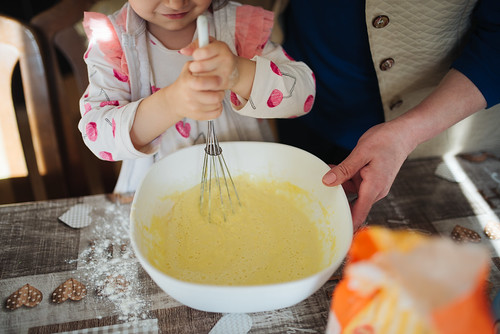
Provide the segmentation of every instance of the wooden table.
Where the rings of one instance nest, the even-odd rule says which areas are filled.
[[[138,264],[129,246],[128,227],[130,204],[123,204],[104,195],[0,206],[0,294],[2,301],[0,316],[0,333],[52,333],[87,329],[85,333],[100,333],[105,331],[87,330],[91,328],[108,326],[109,331],[117,332],[120,325],[136,327],[136,333],[209,333],[225,315],[198,311],[182,305],[161,291]],[[500,248],[500,241],[488,238],[483,230],[487,223],[498,223],[500,210],[500,159],[490,154],[479,154],[471,156],[409,161],[404,164],[388,196],[374,206],[368,220],[368,224],[382,225],[395,229],[411,229],[430,234],[438,234],[449,237],[456,225],[475,230],[480,236],[480,242],[491,250],[490,296],[494,295],[500,287],[500,259],[496,250]],[[252,322],[250,333],[324,333],[332,293],[337,281],[333,278],[311,297],[295,306],[270,312],[254,313],[248,315]],[[5,308],[6,298],[25,284],[29,284],[43,293],[43,300],[35,308],[21,307],[12,311]],[[80,301],[67,300],[61,304],[52,303],[52,292],[70,277],[86,285],[88,292],[86,297]],[[57,219],[78,204],[90,206],[91,225],[83,228],[71,228]]]

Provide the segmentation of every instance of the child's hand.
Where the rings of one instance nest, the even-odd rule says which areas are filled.
[[[184,66],[177,80],[171,85],[161,90],[166,94],[165,100],[168,101],[169,109],[172,110],[181,118],[185,117],[197,120],[208,120],[218,118],[222,112],[222,102],[224,98],[225,92],[217,89],[218,85],[218,79],[214,76],[202,76],[191,73],[189,69],[192,62],[188,62]]]
[[[255,63],[247,59],[239,57],[233,54],[226,43],[210,38],[211,42],[203,48],[197,48],[197,40],[179,51],[181,54],[193,57],[194,61],[190,63],[189,70],[195,75],[205,77],[212,77],[216,79],[216,85],[212,88],[215,90],[231,90],[248,99],[253,83],[253,79],[255,72]]]
[[[224,42],[218,41],[211,38],[211,43],[203,48],[197,48],[197,42],[192,43],[179,51],[184,55],[190,55],[193,57],[194,61],[190,64],[189,69],[194,75],[207,76],[212,76],[217,77],[218,83],[216,90],[224,90],[231,89],[236,83],[239,77],[237,65],[239,57],[235,56]]]
[[[179,76],[173,84],[162,88],[158,91],[142,100],[137,109],[133,125],[130,131],[131,140],[136,149],[140,150],[184,117],[196,120],[209,120],[214,119],[220,116],[223,108],[222,103],[225,93],[223,90],[217,90],[218,82],[217,78],[213,76],[205,76],[193,75],[189,70],[189,66],[191,62],[187,62],[183,67]]]

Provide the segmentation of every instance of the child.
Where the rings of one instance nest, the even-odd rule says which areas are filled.
[[[151,162],[181,148],[203,142],[208,120],[213,118],[219,141],[269,141],[273,139],[268,123],[256,118],[282,118],[302,116],[311,110],[315,94],[314,74],[304,63],[292,61],[280,46],[269,41],[274,14],[259,8],[225,1],[197,0],[129,0],[121,9],[109,17],[98,13],[85,13],[84,26],[89,39],[89,46],[84,58],[88,66],[90,84],[80,101],[82,118],[78,124],[86,145],[101,159],[112,161],[124,160],[115,192],[134,192]],[[203,48],[197,48],[196,18],[201,14],[207,15],[211,42]]]

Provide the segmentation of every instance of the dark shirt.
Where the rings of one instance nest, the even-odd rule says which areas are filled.
[[[370,127],[384,121],[382,105],[379,94],[377,78],[371,58],[365,22],[364,1],[347,1],[333,0],[321,1],[321,6],[308,0],[292,0],[284,14],[285,41],[283,46],[286,52],[297,60],[303,61],[311,67],[316,76],[317,90],[313,111],[299,119],[331,142],[351,150],[361,135]]]
[[[480,0],[475,9],[472,18],[472,26],[471,35],[461,55],[455,61],[451,66],[458,70],[469,78],[481,92],[487,101],[487,106],[490,107],[500,103],[500,0]]]
[[[294,59],[304,61],[315,73],[317,85],[317,94],[313,109],[309,114],[296,120],[321,136],[331,143],[347,149],[353,149],[361,135],[372,126],[384,121],[383,109],[379,93],[378,83],[370,52],[365,19],[365,1],[328,0],[324,1],[292,0],[283,16],[285,33],[284,48]],[[490,106],[500,103],[500,0],[480,0],[473,15],[473,32],[461,56],[454,62],[453,66],[470,78],[483,94]]]

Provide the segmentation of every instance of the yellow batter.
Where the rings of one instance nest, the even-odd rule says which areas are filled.
[[[309,219],[300,206],[307,205],[307,192],[287,182],[256,180],[247,175],[234,178],[242,206],[237,204],[237,200],[233,197],[232,202],[236,203],[234,213],[226,207],[226,220],[222,214],[222,209],[217,206],[218,201],[212,199],[211,217],[209,222],[206,213],[207,208],[200,210],[200,189],[199,185],[184,192],[169,196],[164,199],[175,203],[171,211],[164,217],[154,216],[148,232],[152,237],[152,241],[147,248],[147,258],[157,268],[171,276],[186,281],[219,285],[248,285],[278,283],[303,278],[322,270],[322,251],[321,234],[316,224]]]

